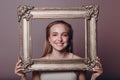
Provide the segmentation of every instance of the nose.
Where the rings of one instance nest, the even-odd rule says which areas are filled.
[[[58,39],[60,41],[62,41],[62,36],[59,36]]]

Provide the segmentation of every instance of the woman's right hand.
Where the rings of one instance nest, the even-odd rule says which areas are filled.
[[[15,66],[15,74],[24,79],[26,79],[26,77],[25,73],[22,73],[22,70],[24,70],[21,65],[21,62],[23,62],[19,59]]]

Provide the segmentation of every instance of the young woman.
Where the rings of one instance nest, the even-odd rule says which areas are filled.
[[[66,21],[57,20],[59,21],[55,21],[49,24],[46,29],[46,37],[45,48],[43,53],[41,57],[41,58],[46,59],[80,59],[80,57],[73,54],[72,46],[73,44],[73,31],[71,25],[65,22]],[[86,76],[85,76],[84,72],[80,71],[78,74],[78,72],[74,72],[68,71],[70,72],[33,72],[33,80],[86,80]],[[98,60],[97,63],[101,66],[95,66],[93,69],[94,73],[92,75],[91,80],[96,80],[97,77],[102,74],[103,71],[102,68],[101,64]],[[21,60],[19,60],[16,65],[15,70],[15,74],[16,74],[22,78],[24,79],[22,80],[26,80],[26,78],[25,74],[24,74],[19,71],[23,70],[21,65],[19,64],[21,64]]]

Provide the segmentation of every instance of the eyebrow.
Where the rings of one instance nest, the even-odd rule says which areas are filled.
[[[54,33],[59,33],[57,32],[51,32]],[[67,32],[61,32],[64,33],[69,33]]]

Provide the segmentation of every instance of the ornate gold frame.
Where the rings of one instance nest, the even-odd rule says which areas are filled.
[[[96,36],[96,25],[98,14],[98,6],[96,5],[91,5],[87,6],[76,7],[68,8],[37,8],[29,6],[20,6],[17,8],[18,12],[18,17],[20,25],[20,57],[22,60],[22,64],[24,68],[24,70],[23,72],[33,71],[36,70],[47,71],[64,70],[92,70],[92,69],[95,65],[96,64],[95,60],[97,59],[97,52],[96,45],[97,47]],[[81,59],[72,59],[56,60],[38,59],[32,59],[31,54],[32,54],[31,49],[31,26],[30,24],[33,19],[42,19],[44,18],[46,19],[51,18],[67,18],[69,19],[73,18],[85,19],[85,58]]]

